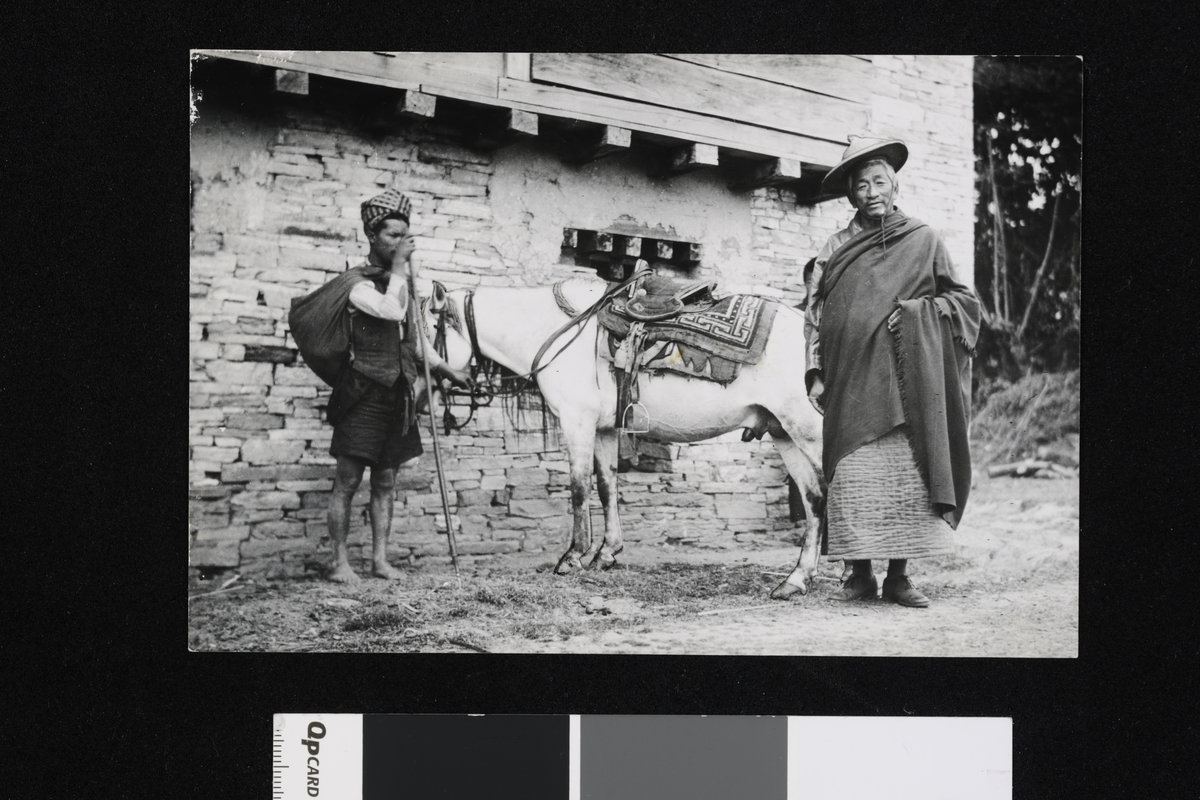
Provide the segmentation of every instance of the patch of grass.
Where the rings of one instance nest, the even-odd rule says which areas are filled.
[[[1065,373],[1042,373],[1030,375],[990,395],[975,415],[972,424],[972,433],[985,463],[1008,461],[1035,456],[1038,446],[1062,440],[1067,433],[1078,433],[1080,428],[1079,370]]]
[[[512,629],[512,633],[520,637],[535,641],[564,641],[573,637],[587,632],[588,626],[581,621],[569,620],[541,621],[532,620],[517,623]]]
[[[762,568],[757,566],[722,567],[699,564],[661,564],[650,570],[643,568],[626,571],[634,579],[627,582],[624,587],[631,598],[643,603],[665,606],[671,606],[687,600],[710,600],[716,598],[762,598],[763,586],[771,581],[762,575]]]
[[[501,582],[483,586],[476,590],[474,597],[476,602],[501,608],[510,607],[522,608],[556,606],[561,605],[563,597],[562,591],[555,591],[543,585],[534,584],[527,580],[522,583],[511,579]]]
[[[358,613],[353,616],[342,625],[342,630],[347,632],[364,631],[388,631],[407,626],[411,621],[409,617],[404,614],[388,608],[373,608]]]

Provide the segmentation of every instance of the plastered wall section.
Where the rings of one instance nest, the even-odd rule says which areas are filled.
[[[364,259],[368,248],[358,219],[361,201],[393,185],[413,198],[417,267],[425,291],[434,278],[452,286],[539,286],[580,272],[560,250],[563,228],[614,229],[703,244],[706,252],[697,277],[716,277],[722,290],[755,292],[794,306],[806,297],[799,272],[828,236],[846,223],[853,212],[843,200],[802,207],[787,189],[732,193],[720,171],[701,171],[668,180],[652,178],[651,153],[636,151],[581,167],[565,165],[546,142],[535,139],[491,153],[462,147],[455,132],[432,124],[408,126],[378,137],[311,112],[260,113],[201,105],[191,136],[192,219],[190,277],[189,551],[193,568],[259,571],[278,576],[302,574],[328,556],[326,513],[334,462],[327,452],[332,432],[323,415],[330,391],[299,359],[285,323],[289,302]],[[770,444],[743,444],[735,432],[708,443],[651,447],[653,472],[622,473],[620,481],[625,538],[640,546],[725,547],[796,540],[797,530],[788,519],[784,468]],[[905,138],[913,154],[903,172],[900,207],[938,228],[962,272],[970,276],[973,196],[970,59],[877,57],[877,91],[872,102],[872,134]],[[562,452],[538,453],[512,435],[499,408],[482,409],[468,428],[442,440],[457,521],[459,550],[467,559],[520,551],[557,554],[567,545],[567,465]],[[445,526],[430,453],[400,470],[390,555],[393,561],[447,558]],[[350,539],[352,559],[362,558],[369,539],[366,481],[354,501]],[[593,498],[593,528],[603,530],[597,501]]]

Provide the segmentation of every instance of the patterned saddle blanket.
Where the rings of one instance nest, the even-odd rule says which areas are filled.
[[[778,302],[753,295],[734,295],[717,301],[705,309],[684,312],[668,319],[641,323],[644,354],[640,360],[644,369],[674,371],[688,376],[727,383],[736,378],[742,364],[755,364],[761,360],[778,308]],[[609,333],[609,346],[601,349],[603,357],[616,363],[621,343],[629,334],[634,322],[622,315],[620,308],[607,303],[598,313],[598,321]]]

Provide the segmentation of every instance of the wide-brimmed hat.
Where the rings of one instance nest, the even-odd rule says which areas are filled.
[[[856,165],[873,157],[882,157],[898,172],[906,162],[908,157],[908,149],[904,142],[898,139],[886,139],[857,136],[849,136],[849,144],[839,164],[829,171],[822,182],[823,190],[837,194],[846,194],[846,177]]]

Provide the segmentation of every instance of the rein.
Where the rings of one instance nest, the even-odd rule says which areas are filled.
[[[463,303],[463,315],[471,348],[470,371],[473,387],[469,392],[452,388],[441,388],[444,397],[470,396],[469,415],[461,423],[450,413],[450,403],[447,401],[443,420],[447,435],[466,426],[472,419],[477,408],[489,406],[496,396],[507,397],[517,396],[534,383],[539,373],[547,367],[581,335],[588,321],[594,317],[605,303],[651,270],[644,268],[634,272],[630,277],[608,289],[598,300],[582,312],[571,314],[574,309],[562,294],[556,283],[554,289],[556,305],[571,318],[550,335],[537,351],[529,372],[523,375],[494,375],[494,370],[485,370],[479,362],[500,366],[482,355],[479,344],[474,305],[474,290],[467,290]],[[438,320],[434,340],[436,352],[446,358],[445,331],[449,302],[437,314]],[[577,328],[573,336],[545,364],[540,361],[552,345],[573,328]],[[481,372],[487,372],[489,379],[486,385],[477,380]],[[515,388],[509,388],[516,382]]]
[[[620,283],[610,288],[593,304],[583,312],[572,318],[557,330],[544,342],[534,358],[530,373],[525,377],[531,381],[539,372],[551,363],[572,343],[581,335],[587,321],[596,316],[602,306],[613,297],[620,293],[646,274],[651,272],[648,266],[634,271],[632,275]],[[553,356],[544,364],[539,364],[542,357],[554,342],[569,330],[578,324],[578,329],[572,338]]]

